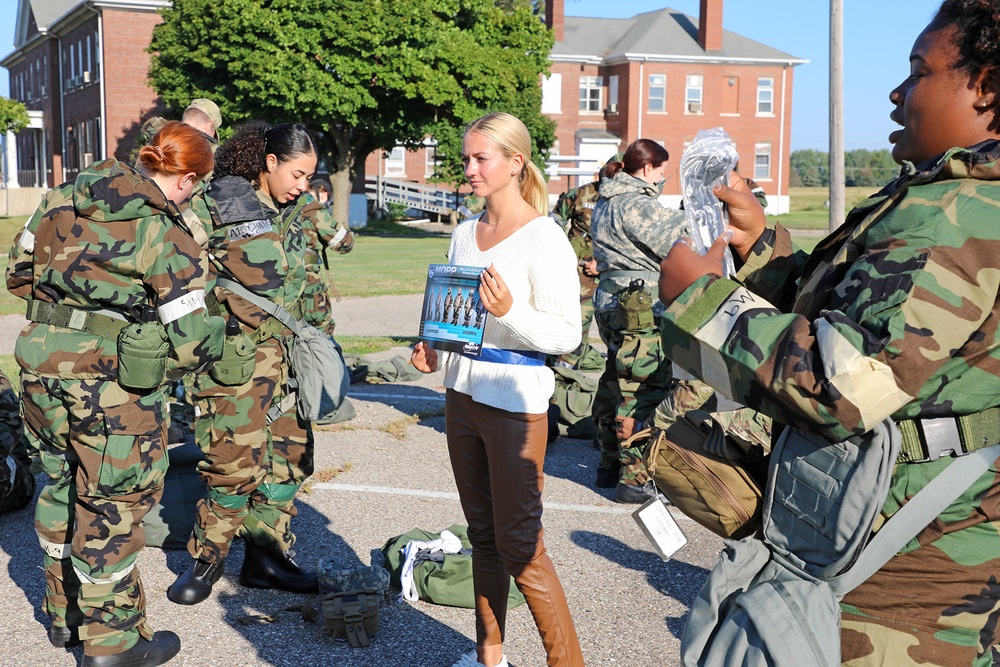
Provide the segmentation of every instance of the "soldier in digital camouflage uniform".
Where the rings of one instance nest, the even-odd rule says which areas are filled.
[[[4,374],[0,373],[0,514],[22,509],[32,500],[36,485],[34,476],[30,469],[31,462],[22,431],[22,423],[19,407],[19,398],[10,381]]]
[[[892,118],[902,126],[890,135],[894,158],[904,166],[900,177],[854,209],[840,228],[817,246],[808,258],[796,251],[782,226],[766,230],[748,195],[725,188],[718,194],[729,203],[733,248],[745,262],[736,275],[743,284],[720,278],[722,244],[716,244],[705,259],[680,245],[662,265],[661,296],[673,302],[661,321],[664,346],[674,361],[700,376],[710,367],[715,388],[780,422],[811,431],[834,443],[867,431],[889,416],[901,425],[904,453],[898,460],[881,514],[887,519],[953,461],[953,455],[927,456],[935,449],[964,451],[1000,442],[1000,224],[1000,105],[1000,1],[947,0],[913,46],[910,76],[891,92]],[[995,463],[910,543],[842,601],[842,658],[845,665],[991,665],[991,647],[997,644],[1000,603],[1000,471]]]
[[[256,342],[255,368],[249,381],[228,387],[207,374],[197,376],[196,399],[200,409],[194,436],[207,457],[198,467],[210,490],[199,504],[194,531],[187,548],[194,561],[166,592],[175,603],[193,605],[205,600],[220,577],[232,542],[239,535],[245,542],[245,556],[238,581],[245,586],[309,593],[317,591],[317,573],[302,570],[292,559],[295,538],[290,523],[297,512],[293,501],[302,483],[313,472],[313,436],[310,424],[299,419],[289,382],[288,347],[292,333],[260,307],[238,294],[239,286],[288,310],[295,318],[302,318],[302,299],[307,282],[306,260],[307,244],[301,217],[307,201],[303,194],[316,167],[316,148],[304,126],[288,124],[272,127],[258,120],[242,124],[218,151],[215,178],[206,192],[214,223],[208,243],[220,278],[214,294],[220,312]],[[227,288],[222,281],[228,279],[240,284]]]
[[[559,357],[558,361],[573,368],[591,348],[588,341],[590,329],[594,314],[592,297],[597,287],[597,266],[593,256],[590,227],[593,209],[597,201],[599,180],[567,191],[557,201],[552,213],[553,217],[567,228],[567,234],[578,260],[578,271],[581,287],[580,295],[582,322],[582,341],[580,347],[572,353]]]
[[[675,241],[689,232],[682,212],[663,207],[659,202],[668,152],[652,140],[640,139],[629,146],[621,161],[613,161],[606,165],[591,223],[592,245],[600,279],[593,301],[599,331],[608,351],[606,366],[600,379],[593,410],[601,456],[596,483],[598,487],[615,488],[615,498],[622,502],[643,502],[656,492],[642,462],[642,452],[622,447],[635,430],[634,423],[644,421],[664,397],[672,378],[670,362],[662,353],[656,326],[662,307],[655,295],[660,262]],[[630,307],[633,317],[631,322],[626,312]]]
[[[53,621],[49,639],[58,647],[84,642],[84,665],[161,665],[179,651],[179,638],[169,631],[153,632],[146,617],[144,594],[135,560],[144,543],[141,520],[161,495],[166,466],[167,401],[162,370],[140,378],[153,389],[130,389],[120,383],[118,334],[129,322],[140,323],[131,333],[154,341],[162,335],[167,376],[207,367],[221,354],[224,320],[209,316],[204,302],[209,276],[207,257],[183,227],[179,207],[212,166],[212,154],[202,134],[178,122],[166,124],[140,153],[141,173],[113,159],[92,165],[71,182],[50,191],[14,241],[7,274],[7,289],[28,301],[28,324],[17,339],[14,355],[21,369],[22,403],[29,446],[49,478],[36,506],[36,530],[43,549],[46,585],[44,609]]]

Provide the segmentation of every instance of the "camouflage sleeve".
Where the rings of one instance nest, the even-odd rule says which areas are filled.
[[[137,238],[144,241],[137,251],[137,270],[144,275],[160,320],[165,326],[172,349],[174,367],[179,370],[198,370],[221,357],[224,335],[225,321],[222,317],[209,316],[205,302],[207,282],[209,277],[208,258],[191,236],[179,227],[160,216],[144,219],[141,224],[147,228],[138,230]]]
[[[808,255],[795,245],[788,230],[779,224],[772,228],[767,228],[754,247],[750,255],[737,272],[736,279],[753,292],[763,297],[782,310],[790,310],[794,299],[798,278],[801,274]]]
[[[66,204],[72,202],[72,188],[70,183],[48,191],[43,197],[37,209],[26,222],[23,228],[16,233],[10,250],[6,276],[7,289],[13,295],[26,300],[30,298],[33,287],[33,256],[35,241],[40,225],[54,215],[58,214],[58,210]]]
[[[570,195],[572,190],[560,195],[552,211],[552,217],[567,231],[572,213],[571,199]]]
[[[342,254],[346,254],[353,248],[354,238],[353,234],[347,226],[335,220],[329,209],[318,202],[313,200],[304,207],[302,211],[303,224],[304,228],[310,224],[315,231],[321,244]]]
[[[660,323],[665,355],[728,396],[781,422],[811,430],[834,442],[870,430],[876,423],[892,415],[910,417],[970,413],[998,404],[994,381],[988,397],[974,382],[996,378],[990,370],[998,336],[995,320],[1000,274],[995,268],[1000,246],[1000,230],[983,222],[997,218],[1000,201],[975,190],[974,180],[955,187],[945,193],[926,191],[908,198],[864,234],[865,244],[850,245],[804,279],[799,294],[813,295],[816,276],[827,275],[833,288],[824,291],[814,319],[780,309],[734,281],[707,276],[696,281],[665,313]]]

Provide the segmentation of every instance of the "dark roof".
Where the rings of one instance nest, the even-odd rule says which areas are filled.
[[[642,56],[667,59],[706,58],[725,60],[775,61],[801,63],[806,61],[728,30],[723,30],[722,52],[706,52],[698,42],[698,19],[669,8],[640,14],[628,19],[613,19],[565,16],[564,41],[556,43],[551,53],[552,58],[563,60],[610,60],[632,56]]]

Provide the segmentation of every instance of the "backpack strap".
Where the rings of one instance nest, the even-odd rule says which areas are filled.
[[[305,325],[289,313],[286,309],[272,301],[251,291],[238,282],[229,278],[220,276],[217,280],[217,285],[234,293],[260,308],[278,320],[295,334],[299,335]]]
[[[866,546],[849,570],[828,580],[837,597],[842,597],[868,579],[936,517],[940,514],[979,478],[1000,455],[1000,445],[994,445],[957,458],[890,518]]]

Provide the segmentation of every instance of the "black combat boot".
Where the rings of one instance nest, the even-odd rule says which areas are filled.
[[[225,558],[216,563],[209,563],[196,559],[190,565],[167,590],[167,598],[178,604],[187,605],[197,604],[208,598],[211,593],[213,585],[218,582],[224,571]]]
[[[316,572],[304,572],[292,559],[290,552],[279,550],[276,546],[262,547],[247,540],[244,559],[238,582],[245,587],[282,590],[295,593],[310,594],[318,593],[318,578]]]
[[[171,660],[180,651],[180,639],[176,634],[170,631],[157,631],[151,640],[140,639],[133,647],[121,653],[111,655],[97,656],[84,655],[80,667],[153,667],[164,664]]]
[[[52,625],[49,630],[49,639],[51,644],[57,648],[70,648],[80,645],[79,631],[77,627],[69,627]]]

